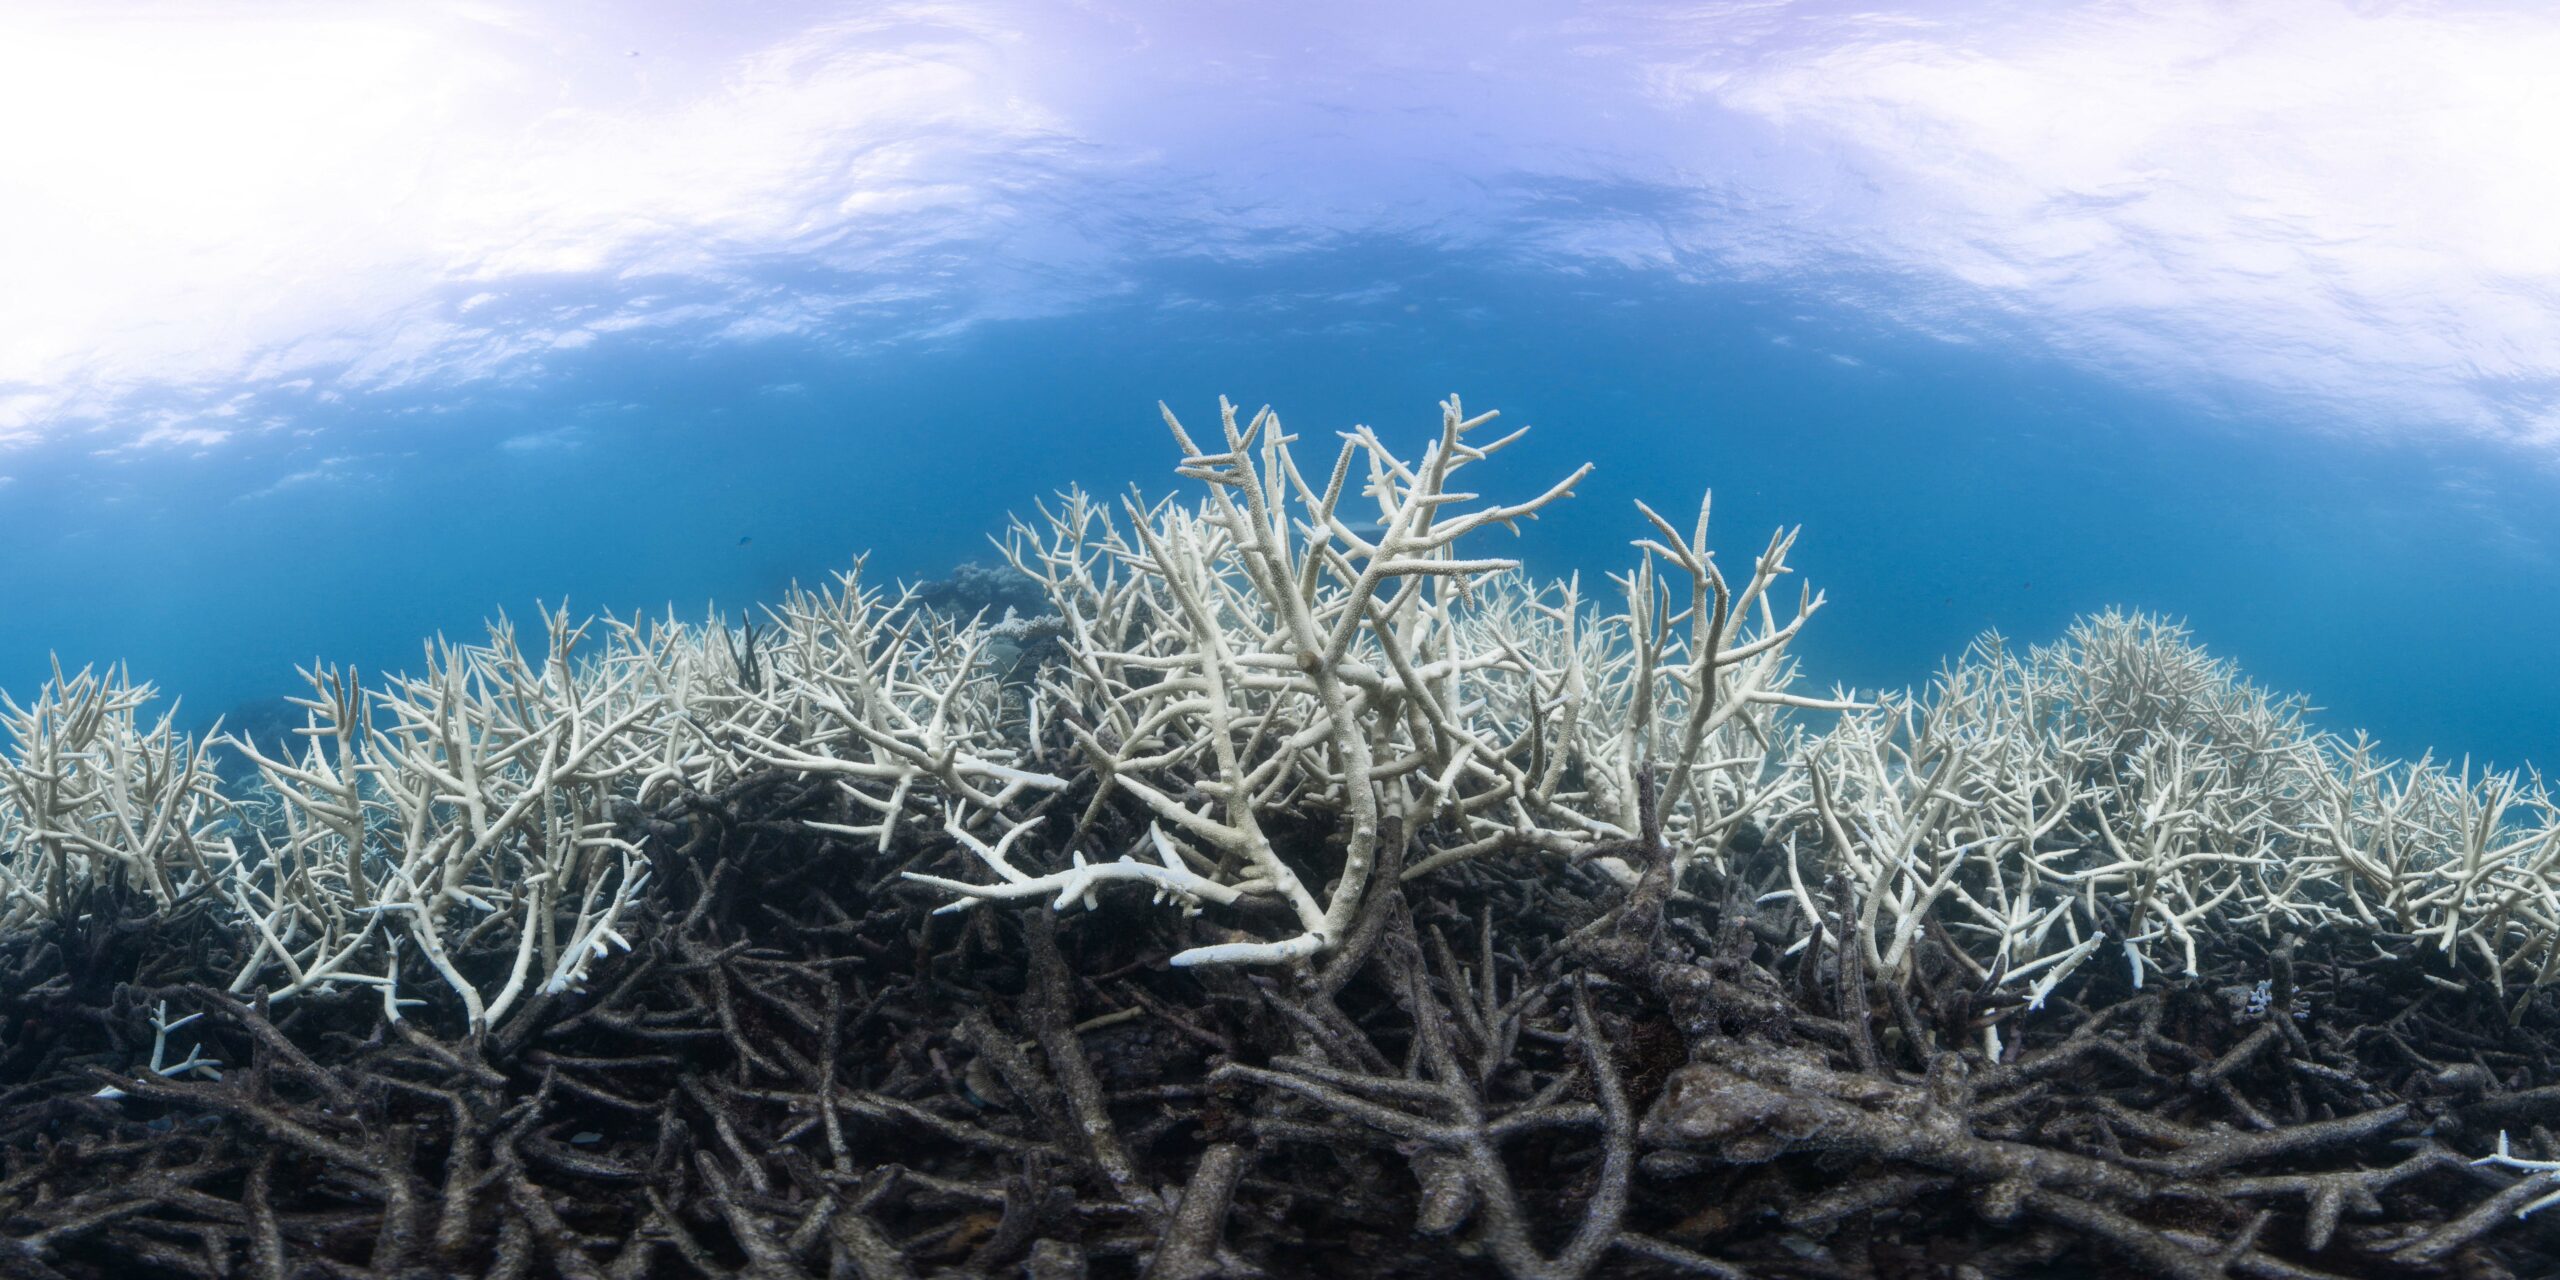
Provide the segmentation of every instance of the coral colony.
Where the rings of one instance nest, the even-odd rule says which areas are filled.
[[[2537,781],[2382,756],[2324,733],[2157,618],[2108,613],[2028,651],[1986,637],[1921,692],[1858,699],[1803,694],[1790,650],[1823,601],[1789,579],[1790,530],[1730,575],[1709,548],[1707,504],[1685,523],[1642,508],[1632,567],[1598,599],[1489,553],[1490,537],[1568,498],[1583,472],[1492,500],[1502,436],[1451,400],[1417,460],[1359,428],[1327,456],[1229,405],[1205,436],[1167,415],[1192,498],[1060,496],[1005,537],[1001,615],[964,591],[796,590],[751,626],[544,613],[537,647],[501,619],[483,645],[429,644],[418,672],[377,682],[315,666],[292,743],[181,736],[122,671],[61,673],[7,713],[0,813],[0,1195],[8,1276],[1497,1276],[2481,1276],[2554,1274],[2559,1113],[2560,817]]]

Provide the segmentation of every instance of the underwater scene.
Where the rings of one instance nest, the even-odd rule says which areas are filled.
[[[2488,0],[1483,3],[492,0],[14,0],[0,14],[0,1278],[1024,1280],[1381,1277],[1984,1280],[2560,1276],[2560,801],[2539,769],[2560,762],[2560,10]]]

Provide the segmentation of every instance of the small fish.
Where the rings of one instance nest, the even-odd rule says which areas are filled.
[[[746,546],[752,543],[752,535],[741,535],[737,540],[736,546]]]

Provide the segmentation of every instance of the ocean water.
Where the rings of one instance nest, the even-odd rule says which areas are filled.
[[[281,6],[114,27],[39,5],[4,61],[50,38],[51,91],[89,131],[18,143],[51,171],[14,165],[17,355],[0,368],[10,439],[0,470],[0,686],[24,698],[52,663],[121,663],[183,700],[190,725],[293,691],[295,663],[415,666],[422,639],[565,598],[577,610],[745,610],[869,555],[874,574],[920,580],[986,557],[1007,515],[1065,486],[1185,493],[1156,402],[1204,427],[1224,394],[1315,441],[1360,422],[1418,450],[1449,393],[1535,430],[1479,478],[1488,495],[1528,495],[1587,459],[1595,475],[1502,553],[1589,584],[1630,562],[1637,498],[1672,513],[1715,491],[1715,545],[1741,565],[1778,525],[1803,526],[1794,562],[1830,602],[1797,648],[1812,686],[1909,686],[1987,628],[2041,643],[2078,615],[2117,604],[2184,617],[2205,645],[2399,754],[2550,764],[2560,717],[2560,470],[2551,444],[2553,255],[2523,219],[2505,141],[2445,141],[2499,85],[2403,65],[2417,91],[2377,106],[2325,71],[2243,93],[2276,28],[2365,66],[2430,19],[2475,55],[2553,39],[2529,13],[2277,6],[2256,22],[2174,5],[1860,12],[1528,6],[1364,16],[1360,9],[996,6],[860,12],[799,5],[728,21],[658,11],[362,20]],[[160,197],[103,232],[80,218],[134,194],[101,178],[121,151],[170,168]],[[2085,100],[2114,77],[2180,108],[2135,130]],[[116,115],[100,105],[152,68],[184,70],[171,93]],[[2414,154],[2446,199],[2419,203],[2377,165]],[[362,81],[391,106],[323,129]],[[282,31],[305,37],[279,79],[254,75]],[[174,58],[190,39],[240,77]]]

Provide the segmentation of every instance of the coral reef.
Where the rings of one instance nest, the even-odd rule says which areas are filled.
[[[227,782],[123,672],[56,673],[28,706],[7,701],[0,771],[0,1273],[13,1276],[1304,1275],[1975,1277],[2547,1274],[2559,1076],[2560,814],[2534,779],[2383,758],[2323,732],[2158,618],[2107,613],[2026,652],[1987,636],[1921,691],[1863,699],[1802,694],[1790,647],[1822,603],[1789,579],[1790,530],[1729,579],[1708,545],[1708,505],[1684,529],[1645,507],[1636,560],[1603,607],[1480,546],[1571,494],[1580,472],[1509,502],[1459,490],[1510,443],[1454,401],[1414,461],[1362,428],[1306,471],[1276,417],[1222,407],[1214,439],[1165,416],[1200,502],[1060,496],[1002,540],[1009,586],[881,592],[855,569],[742,625],[542,613],[537,644],[500,618],[483,644],[433,643],[419,672],[378,681],[314,667],[291,750],[266,733],[224,740],[258,775]]]

